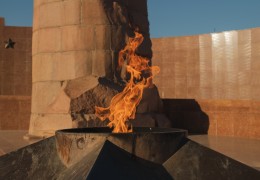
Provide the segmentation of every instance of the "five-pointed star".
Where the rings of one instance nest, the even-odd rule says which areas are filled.
[[[3,42],[5,43],[5,47],[6,49],[10,48],[14,48],[15,42],[11,40],[13,39],[9,38],[8,41]]]

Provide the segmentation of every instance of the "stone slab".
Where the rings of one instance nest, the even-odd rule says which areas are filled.
[[[99,77],[109,77],[109,78],[113,77],[112,66],[113,62],[112,61],[112,55],[111,51],[108,51],[101,50],[93,52],[92,71],[92,75]]]
[[[83,26],[73,25],[71,26],[63,26],[61,32],[61,50],[64,51],[87,50],[94,50],[95,46],[94,33],[94,27],[92,26]]]
[[[58,27],[54,28],[48,28],[40,29],[38,32],[39,39],[38,42],[38,52],[42,53],[49,52],[57,52],[61,50],[61,29]],[[36,39],[33,44],[36,43],[37,43],[37,39]]]
[[[62,21],[63,17],[62,15],[63,9],[62,2],[60,1],[55,1],[57,2],[42,4],[39,8],[39,26],[40,28],[53,27],[61,26]]]
[[[86,25],[96,25],[105,24],[109,24],[109,22],[106,14],[104,10],[103,5],[101,0],[83,0],[82,3],[82,23]]]
[[[54,82],[41,82],[33,83],[32,90],[32,110],[31,108],[32,113],[43,113],[47,112],[47,109],[50,104],[54,102],[55,99],[59,93],[62,88],[61,82],[56,82],[52,81]]]
[[[78,97],[86,92],[91,89],[92,89],[98,85],[98,79],[96,77],[92,76],[86,76],[81,78],[80,78],[69,81],[68,81],[67,85],[65,89],[66,94],[72,99],[74,99]]]
[[[31,114],[30,125],[29,134],[32,135],[40,137],[48,137],[53,136],[56,130],[70,128],[72,127],[72,122],[71,118],[69,114],[37,114],[33,113]]]
[[[84,51],[68,51],[70,52],[60,53],[49,53],[39,54],[34,56],[33,65],[33,82],[48,81],[62,81],[74,79],[92,74],[92,52]]]

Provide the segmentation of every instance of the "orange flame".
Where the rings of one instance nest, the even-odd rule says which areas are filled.
[[[135,52],[139,45],[143,42],[143,37],[141,33],[135,32],[135,38],[129,38],[128,43],[124,49],[120,51],[118,60],[119,64],[119,69],[121,69],[125,62],[127,63],[126,67],[126,71],[130,74],[130,79],[123,91],[119,93],[112,98],[110,106],[107,108],[95,107],[96,113],[95,111],[96,116],[100,118],[102,121],[108,118],[111,122],[107,125],[111,128],[115,128],[113,130],[114,133],[121,133],[132,132],[132,128],[129,124],[128,121],[135,118],[136,109],[142,98],[144,88],[148,88],[153,86],[152,79],[154,75],[158,74],[160,70],[158,66],[148,66],[149,59],[139,56]],[[147,77],[143,75],[145,73]]]

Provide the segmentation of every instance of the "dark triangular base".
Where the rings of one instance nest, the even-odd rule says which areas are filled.
[[[0,179],[60,179],[64,180],[97,179],[111,179],[115,180],[120,179],[181,179],[201,179],[199,180],[218,179],[243,180],[245,179],[260,180],[260,172],[252,168],[219,153],[198,144],[190,140],[185,137],[186,132],[181,130],[153,128],[136,129],[137,132],[124,134],[111,134],[108,129],[100,129],[91,129],[78,130],[73,133],[70,131],[60,131],[56,136],[39,142],[10,153],[0,157]]]
[[[133,155],[121,149],[112,143],[108,141],[106,141],[98,157],[89,174],[87,178],[88,180],[103,179],[110,179],[139,180],[149,179],[150,180],[157,180],[161,179],[168,180],[172,179],[171,177],[162,165],[147,161]]]

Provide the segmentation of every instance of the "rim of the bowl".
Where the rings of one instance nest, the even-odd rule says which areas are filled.
[[[179,133],[177,132],[187,133],[187,130],[172,128],[151,127],[133,127],[133,132],[125,133],[113,133],[111,128],[107,127],[89,127],[85,128],[77,128],[65,129],[57,130],[56,133],[61,134],[133,134],[152,133]]]

